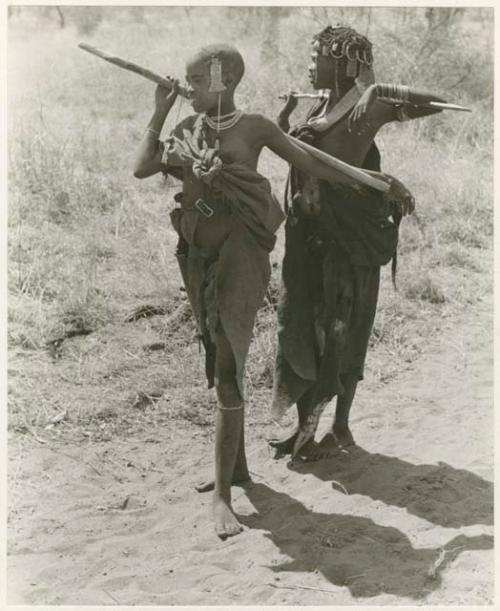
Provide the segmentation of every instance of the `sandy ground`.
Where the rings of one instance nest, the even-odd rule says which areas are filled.
[[[482,301],[459,320],[444,321],[442,330],[408,372],[374,388],[362,384],[353,411],[353,430],[358,446],[320,463],[290,466],[285,459],[274,461],[264,442],[249,431],[249,454],[254,483],[244,488],[233,488],[234,507],[246,529],[240,536],[222,542],[216,538],[209,519],[210,495],[198,495],[192,485],[211,471],[212,444],[188,423],[152,430],[147,436],[111,443],[48,447],[15,435],[9,445],[10,489],[8,583],[9,604],[92,604],[207,605],[222,604],[289,605],[340,604],[493,604],[493,335],[491,301]],[[332,405],[323,417],[322,428],[331,420]]]

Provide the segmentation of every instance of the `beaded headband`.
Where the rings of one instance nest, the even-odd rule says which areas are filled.
[[[359,64],[371,67],[373,63],[372,45],[368,39],[349,27],[337,27],[327,26],[325,29],[313,38],[313,42],[320,44],[320,51],[322,55],[331,57],[336,60],[343,58],[347,58],[347,65],[346,72],[347,76],[356,77]]]

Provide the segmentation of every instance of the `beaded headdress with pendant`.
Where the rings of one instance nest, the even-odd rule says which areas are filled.
[[[362,94],[375,80],[373,69],[372,43],[364,36],[347,26],[338,25],[337,27],[327,26],[313,38],[313,45],[322,56],[330,57],[337,62],[346,60],[345,76],[353,78],[354,84],[334,105],[329,107],[327,103],[322,102],[322,110],[313,109],[308,118],[308,123],[317,131],[324,131],[337,122],[356,104]],[[335,70],[334,77],[337,96],[339,95],[339,70]]]
[[[347,58],[346,76],[356,78],[363,69],[369,69],[373,66],[372,43],[365,37],[352,28],[340,25],[336,27],[328,26],[313,38],[313,42],[318,43],[320,47],[320,53],[325,56],[329,56],[336,60]]]

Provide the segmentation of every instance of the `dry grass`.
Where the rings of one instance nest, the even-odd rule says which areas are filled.
[[[400,241],[398,293],[393,293],[386,269],[368,365],[368,380],[382,383],[407,368],[425,347],[425,337],[438,331],[442,316],[452,316],[491,289],[492,237],[492,84],[491,28],[482,11],[472,10],[444,36],[426,38],[422,9],[414,9],[408,20],[394,9],[274,9],[249,8],[244,32],[232,9],[149,8],[137,12],[106,8],[98,21],[75,11],[64,30],[48,18],[39,19],[33,6],[11,20],[9,48],[9,371],[11,430],[35,434],[40,439],[109,440],[168,425],[196,427],[210,438],[214,396],[205,389],[203,356],[197,347],[195,326],[189,316],[174,316],[185,300],[173,253],[176,241],[168,217],[178,185],[160,178],[137,182],[131,175],[135,147],[152,107],[152,86],[81,52],[75,45],[82,39],[167,73],[181,76],[187,38],[200,44],[217,39],[238,44],[247,62],[247,72],[238,97],[240,107],[275,117],[280,106],[277,94],[292,87],[306,87],[307,41],[328,20],[347,19],[377,41],[378,69],[386,81],[397,80],[428,88],[474,108],[472,115],[443,114],[424,121],[386,127],[379,139],[385,170],[403,179],[417,195],[417,214],[403,223]],[[276,334],[275,311],[268,305],[259,313],[247,373],[250,426],[265,422],[271,387]],[[287,164],[265,153],[259,167],[281,195]],[[125,314],[144,304],[161,305],[167,314],[124,323]],[[169,117],[166,131],[189,111],[185,103]],[[79,329],[89,331],[58,343],[53,341]],[[281,235],[272,261],[281,261],[283,246]],[[279,285],[279,266],[273,270],[272,291]],[[405,41],[403,54],[394,33]],[[467,45],[478,29],[484,34]],[[431,52],[435,61],[424,64]],[[64,419],[52,421],[66,411]]]

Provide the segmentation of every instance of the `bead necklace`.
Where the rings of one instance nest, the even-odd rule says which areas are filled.
[[[222,130],[226,130],[232,128],[241,118],[244,113],[240,110],[234,110],[234,111],[225,115],[221,115],[215,120],[205,114],[203,118],[207,125],[218,132]]]

